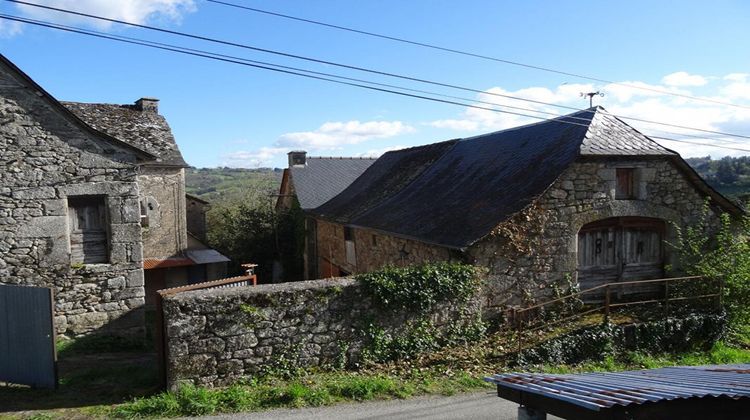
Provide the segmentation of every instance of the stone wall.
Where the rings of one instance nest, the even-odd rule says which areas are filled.
[[[147,208],[148,226],[143,228],[144,258],[158,258],[169,257],[181,254],[187,247],[186,206],[184,168],[162,168],[151,166],[143,166],[138,176],[138,182],[143,203],[152,208]]]
[[[360,360],[361,352],[367,341],[364,332],[370,323],[374,323],[388,331],[399,331],[414,315],[383,309],[375,305],[354,279],[341,278],[248,287],[185,292],[165,297],[163,301],[167,351],[167,381],[171,390],[185,382],[206,386],[221,386],[230,384],[242,377],[254,375],[284,360],[303,366],[323,366],[342,362],[351,363]],[[434,311],[430,319],[437,328],[458,325],[461,319],[468,320],[479,311],[476,301],[461,308],[444,305]]]
[[[317,220],[317,241],[319,258],[325,258],[333,264],[350,273],[361,273],[373,271],[387,265],[406,266],[428,262],[461,260],[459,254],[446,248],[431,245],[416,241],[383,234],[369,229],[353,228],[356,258],[356,266],[347,262],[344,233],[344,226],[321,220]]]
[[[489,279],[484,303],[486,316],[502,313],[509,306],[529,303],[552,294],[555,286],[562,288],[568,287],[566,276],[576,282],[578,232],[584,224],[607,218],[629,216],[657,218],[668,222],[666,241],[674,240],[674,230],[670,225],[688,226],[699,218],[705,198],[670,160],[660,157],[633,160],[625,158],[584,158],[572,165],[536,200],[525,210],[498,226],[493,233],[462,252],[358,228],[353,229],[357,259],[357,265],[347,264],[343,226],[323,221],[318,222],[318,242],[319,256],[324,257],[351,273],[372,271],[388,264],[405,265],[447,260],[455,260],[489,268]],[[615,200],[615,173],[617,167],[636,168],[636,184],[637,200]],[[665,247],[666,263],[676,265],[677,261],[669,247]]]
[[[0,190],[0,279],[2,283],[52,287],[55,299],[55,324],[57,333],[75,336],[97,331],[117,331],[121,333],[138,333],[143,331],[143,295],[142,247],[139,220],[136,156],[132,151],[118,146],[83,128],[12,70],[0,64]],[[108,264],[71,265],[68,219],[68,198],[75,196],[102,196],[108,224]]]
[[[208,204],[190,196],[186,196],[186,223],[187,231],[201,241],[206,242],[207,240],[206,211],[207,213]]]

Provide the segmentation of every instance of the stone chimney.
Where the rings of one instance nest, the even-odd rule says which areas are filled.
[[[288,161],[289,167],[298,166],[306,166],[306,151],[292,151],[288,153]]]
[[[149,112],[158,113],[158,105],[159,99],[147,97],[143,97],[135,101],[135,109],[145,112]]]

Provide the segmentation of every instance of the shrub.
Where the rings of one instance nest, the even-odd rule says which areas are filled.
[[[426,313],[438,303],[451,301],[466,302],[477,292],[480,286],[480,278],[475,267],[462,264],[442,262],[401,268],[397,267],[388,267],[375,272],[358,275],[357,279],[362,283],[366,291],[375,298],[378,303],[387,308],[395,309],[414,310]]]

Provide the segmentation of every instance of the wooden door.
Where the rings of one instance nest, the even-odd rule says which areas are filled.
[[[607,219],[586,225],[578,233],[578,277],[580,289],[585,289],[612,282],[658,278],[663,276],[663,237],[665,229],[664,222],[658,219],[626,217]]]

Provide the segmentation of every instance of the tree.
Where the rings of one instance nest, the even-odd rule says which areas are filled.
[[[746,216],[739,220],[733,220],[729,214],[724,213],[720,215],[718,229],[712,229],[709,218],[710,210],[706,202],[701,219],[697,224],[687,228],[684,232],[678,227],[677,243],[672,245],[678,250],[683,269],[690,275],[699,275],[723,281],[723,303],[728,317],[730,333],[736,336],[746,336],[750,330],[750,297],[750,218]]]

